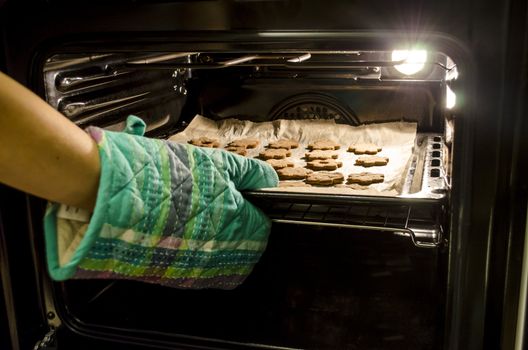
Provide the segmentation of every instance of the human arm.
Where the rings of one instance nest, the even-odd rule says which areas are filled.
[[[125,278],[183,288],[234,288],[246,278],[266,247],[271,222],[261,211],[246,200],[240,191],[265,187],[277,187],[278,179],[274,169],[262,161],[241,157],[221,150],[203,149],[189,145],[142,137],[146,125],[137,117],[128,117],[126,132],[113,132],[93,127],[84,132],[22,86],[0,73],[0,181],[54,202],[93,210],[92,214],[82,218],[66,215],[58,204],[50,203],[44,221],[48,267],[51,277],[56,280],[75,278]]]
[[[12,79],[0,72],[0,182],[48,200],[90,210],[94,207],[99,180],[100,164],[97,146],[91,137],[33,93]]]

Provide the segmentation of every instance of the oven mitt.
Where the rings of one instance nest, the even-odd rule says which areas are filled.
[[[278,179],[274,170],[265,162],[236,155],[228,152],[144,137],[145,125],[141,119],[130,115],[125,132],[113,132],[91,127],[87,130],[98,145],[101,162],[101,176],[95,208],[91,215],[74,208],[53,204],[49,204],[44,220],[48,268],[52,278],[59,281],[71,278],[92,278],[131,279],[181,288],[212,288],[231,289],[242,283],[259,259],[266,246],[271,222],[260,210],[245,199],[239,191],[277,186]]]

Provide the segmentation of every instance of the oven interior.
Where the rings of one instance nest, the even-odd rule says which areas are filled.
[[[274,222],[267,250],[246,283],[232,291],[205,290],[189,291],[127,281],[89,281],[77,280],[53,284],[55,306],[64,323],[80,332],[105,337],[115,337],[166,347],[178,344],[219,348],[270,347],[289,348],[387,348],[428,349],[441,347],[444,321],[451,180],[454,143],[457,67],[450,57],[439,51],[365,51],[279,50],[271,52],[246,51],[176,52],[108,52],[52,53],[42,64],[43,91],[48,102],[80,126],[97,125],[114,130],[122,129],[127,114],[134,114],[146,120],[148,136],[164,138],[184,129],[196,114],[216,120],[235,118],[257,122],[281,119],[333,119],[338,123],[355,125],[404,120],[418,123],[416,142],[401,193],[395,197],[250,191],[245,196],[266,211]]]

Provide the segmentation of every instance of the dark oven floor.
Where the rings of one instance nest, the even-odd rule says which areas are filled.
[[[438,249],[421,249],[414,247],[408,239],[385,232],[350,231],[342,229],[293,226],[275,224],[268,249],[253,273],[242,286],[232,291],[205,290],[201,291],[180,290],[140,283],[123,281],[70,281],[62,285],[62,296],[71,315],[88,324],[133,329],[141,333],[151,331],[278,346],[318,349],[433,349],[441,346],[443,303],[442,293],[444,277],[440,263],[442,259]]]

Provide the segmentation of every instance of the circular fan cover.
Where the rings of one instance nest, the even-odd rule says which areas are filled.
[[[334,97],[329,95],[318,93],[304,93],[289,97],[275,105],[272,109],[270,115],[270,120],[285,119],[333,119],[338,123],[357,125],[359,124],[358,118],[353,111]]]

